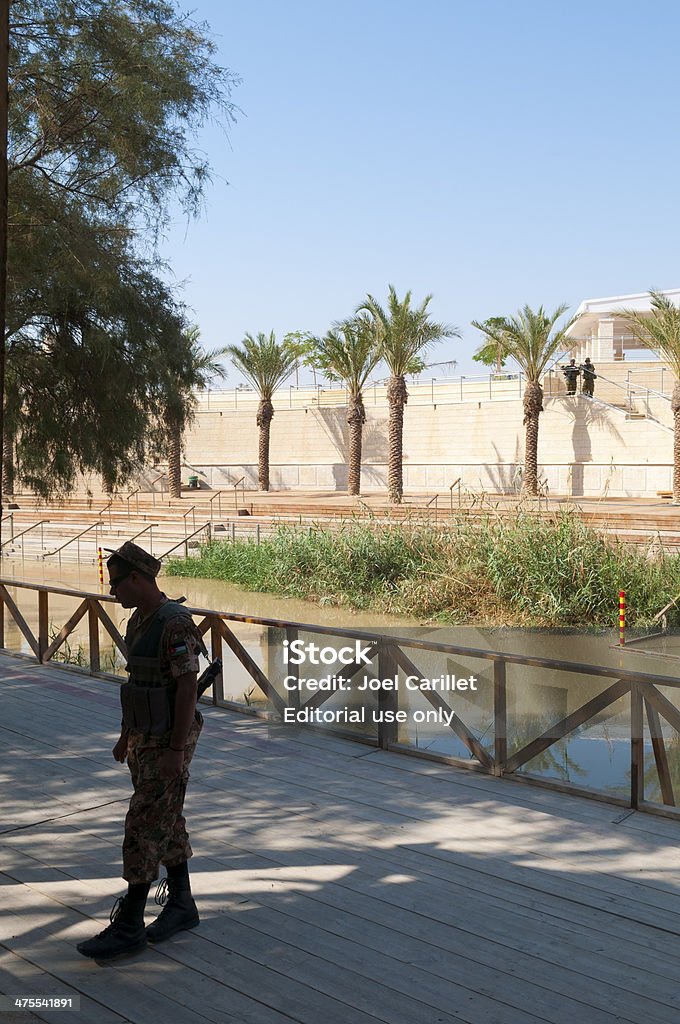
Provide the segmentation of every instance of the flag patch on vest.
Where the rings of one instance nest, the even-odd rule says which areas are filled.
[[[184,656],[188,654],[188,649],[186,643],[182,641],[178,642],[169,646],[169,653],[171,658]]]

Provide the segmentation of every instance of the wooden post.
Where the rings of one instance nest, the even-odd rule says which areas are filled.
[[[506,663],[501,660],[494,660],[494,718],[495,740],[495,759],[494,774],[499,776],[503,774],[507,760],[507,696]]]
[[[632,809],[638,809],[644,798],[644,752],[643,729],[643,698],[637,683],[631,683],[631,708],[630,712],[631,724],[631,796],[630,801]]]
[[[219,619],[213,618],[211,624],[211,651],[212,659],[222,658],[222,635],[219,626]],[[214,680],[212,688],[212,696],[213,706],[224,702],[223,670]]]
[[[90,674],[100,673],[100,665],[99,626],[99,618],[93,601],[88,600],[88,621],[89,635],[90,657]]]
[[[300,691],[298,686],[293,690],[284,690],[284,695],[290,707],[299,710],[300,706]],[[299,665],[290,663],[284,667],[284,672],[285,676],[292,676],[299,682]],[[289,645],[298,639],[299,633],[298,629],[287,625],[286,630],[286,638]]]
[[[41,663],[44,661],[45,653],[49,645],[49,615],[48,606],[49,592],[46,590],[38,592],[38,658]]]
[[[659,714],[657,710],[649,701],[645,699],[645,706],[660,787],[663,803],[670,806],[675,806],[675,800],[671,774],[669,766],[666,748]]]
[[[398,689],[392,689],[382,686],[378,692],[378,710],[380,717],[378,724],[378,741],[381,748],[388,749],[390,745],[398,741],[398,722],[383,721],[383,715],[387,712],[396,713],[398,709]],[[378,648],[378,672],[381,680],[394,678],[398,670],[397,663],[392,650],[392,645],[382,640]]]

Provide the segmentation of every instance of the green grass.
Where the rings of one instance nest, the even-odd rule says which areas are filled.
[[[548,521],[519,510],[513,518],[502,519],[491,515],[480,522],[463,516],[444,529],[421,524],[398,525],[352,524],[336,533],[319,528],[307,532],[284,527],[260,543],[219,541],[203,546],[198,557],[172,560],[167,567],[170,575],[220,579],[250,589],[345,606],[459,624],[468,623],[492,625],[610,627],[618,622],[618,590],[626,590],[630,626],[647,626],[658,611],[680,593],[680,557],[648,552],[613,542],[584,525],[577,512],[565,511]]]

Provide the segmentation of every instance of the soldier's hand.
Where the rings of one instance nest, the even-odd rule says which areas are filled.
[[[112,751],[113,756],[116,761],[120,763],[124,763],[127,755],[128,741],[127,734],[122,733]]]
[[[170,779],[175,778],[181,774],[183,768],[184,758],[184,750],[174,750],[168,747],[163,751],[160,769],[161,778]]]

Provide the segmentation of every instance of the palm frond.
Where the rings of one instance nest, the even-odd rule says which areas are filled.
[[[358,396],[380,359],[379,334],[374,321],[365,313],[359,313],[350,319],[336,323],[324,337],[314,339],[312,361],[314,366],[322,371],[331,380],[344,384],[352,397]]]
[[[568,329],[574,321],[570,320],[557,330],[554,330],[555,324],[566,312],[568,308],[567,304],[561,304],[551,315],[547,314],[541,305],[536,311],[526,305],[513,316],[483,322],[473,321],[472,325],[482,332],[493,343],[502,347],[503,351],[517,363],[529,382],[538,382],[550,361],[567,346],[565,338]]]
[[[412,307],[410,289],[400,301],[394,285],[389,285],[387,307],[383,308],[370,294],[358,308],[358,312],[366,312],[372,317],[376,325],[380,355],[393,377],[402,377],[409,373],[416,372],[423,365],[420,357],[431,345],[445,338],[460,336],[460,330],[450,325],[436,322],[430,319],[428,307],[433,296],[427,295],[418,307]]]
[[[663,293],[652,289],[649,293],[650,297],[651,315],[638,311],[625,308],[615,311],[616,315],[625,319],[632,334],[645,348],[651,349],[664,358],[678,378],[680,375],[680,309]]]
[[[223,351],[231,357],[232,362],[259,394],[262,400],[270,401],[274,392],[294,371],[297,355],[288,345],[277,343],[273,330],[268,336],[261,331],[255,338],[247,333],[239,345],[227,345]]]

